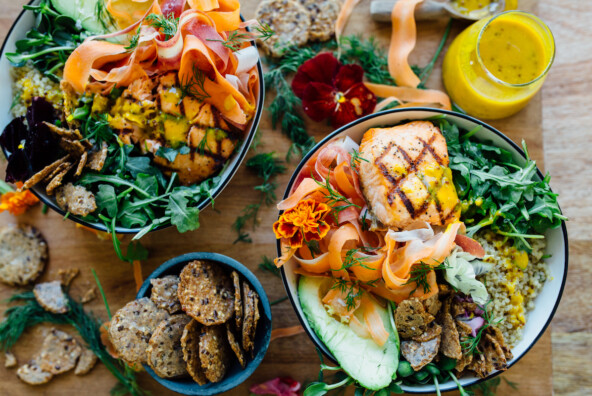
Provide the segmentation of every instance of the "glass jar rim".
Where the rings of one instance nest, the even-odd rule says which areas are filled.
[[[494,16],[481,28],[477,39],[476,50],[477,58],[479,63],[488,76],[490,78],[496,82],[509,87],[516,87],[516,88],[528,86],[542,79],[549,71],[554,61],[555,55],[555,39],[551,30],[540,18],[535,15],[528,12],[516,10],[509,10]],[[508,14],[520,14],[531,19],[535,22],[539,24],[548,35],[551,43],[551,56],[544,70],[534,79],[525,83],[515,84],[504,81],[497,77],[485,66],[480,53],[480,43],[482,36],[491,23],[498,18]]]

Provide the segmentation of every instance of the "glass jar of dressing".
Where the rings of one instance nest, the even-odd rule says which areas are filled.
[[[537,16],[521,11],[508,11],[492,17],[482,19],[465,29],[452,43],[444,59],[443,68],[443,82],[453,102],[462,110],[473,116],[484,119],[497,119],[510,116],[522,109],[541,87],[554,59],[555,51],[554,39],[550,30]]]

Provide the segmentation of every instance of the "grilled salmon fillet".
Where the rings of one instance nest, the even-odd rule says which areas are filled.
[[[406,124],[388,128],[372,128],[365,133],[360,146],[360,156],[368,161],[360,161],[359,172],[362,188],[370,209],[374,216],[385,226],[402,230],[416,221],[425,221],[433,225],[444,225],[459,219],[460,213],[459,199],[453,183],[445,138],[437,127],[427,121],[415,121]]]

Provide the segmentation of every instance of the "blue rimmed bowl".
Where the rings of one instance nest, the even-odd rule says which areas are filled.
[[[248,379],[261,363],[267,351],[270,342],[272,325],[271,318],[271,307],[264,289],[258,279],[249,269],[239,262],[227,256],[218,253],[196,252],[178,256],[167,261],[156,269],[144,282],[138,292],[136,298],[150,297],[152,286],[150,280],[170,275],[179,275],[184,267],[190,262],[196,260],[205,260],[213,262],[229,272],[236,270],[252,287],[260,297],[260,319],[257,326],[254,345],[254,358],[247,361],[246,367],[243,369],[235,360],[222,381],[217,383],[210,383],[201,386],[189,378],[177,379],[167,379],[159,377],[146,363],[144,367],[151,377],[166,388],[178,393],[186,395],[207,396],[219,394],[230,390],[238,386]]]

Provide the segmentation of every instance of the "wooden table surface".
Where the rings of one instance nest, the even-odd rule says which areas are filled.
[[[592,220],[592,140],[587,133],[592,121],[590,100],[592,96],[592,47],[590,21],[592,17],[592,2],[579,0],[522,0],[519,8],[534,11],[550,25],[557,42],[557,58],[541,93],[519,114],[508,119],[490,123],[517,141],[524,137],[534,158],[553,175],[552,186],[560,195],[561,207],[570,219],[568,225],[570,240],[570,268],[566,290],[550,330],[522,360],[504,376],[520,386],[511,394],[530,395],[580,395],[592,393],[592,323],[592,292],[588,286],[592,271],[588,257],[592,239],[592,229],[588,225]],[[253,244],[232,244],[235,236],[230,226],[245,205],[256,201],[256,195],[252,188],[259,180],[243,167],[216,202],[216,211],[207,208],[201,215],[201,230],[180,235],[171,229],[147,235],[142,241],[151,254],[143,266],[146,275],[167,259],[191,251],[215,251],[234,257],[249,267],[259,277],[272,301],[286,294],[279,279],[256,268],[262,255],[274,257],[275,241],[270,227],[278,214],[272,207],[260,213],[261,226],[252,234]],[[133,298],[135,289],[130,266],[117,260],[109,242],[98,240],[93,234],[77,229],[73,222],[63,220],[53,212],[43,215],[38,207],[18,219],[4,213],[0,215],[0,225],[7,222],[32,223],[43,232],[50,245],[50,263],[41,280],[55,280],[59,268],[78,267],[82,274],[73,282],[72,295],[78,296],[93,283],[90,268],[95,268],[106,290],[112,309],[117,309]],[[247,395],[249,385],[281,375],[289,375],[303,382],[311,380],[317,375],[318,360],[311,342],[303,334],[273,342],[262,365],[243,386],[227,394]],[[86,377],[77,377],[70,373],[58,376],[45,386],[32,388],[17,380],[14,371],[0,367],[0,394],[13,395],[35,394],[54,395],[77,395],[84,391],[106,396],[115,382],[106,369],[100,364]],[[429,60],[444,29],[444,22],[418,23],[418,47],[411,57],[412,62],[423,66]],[[388,42],[389,26],[369,23],[368,0],[361,1],[345,33],[375,34],[383,45]],[[268,114],[264,113],[261,123],[263,149],[283,155],[289,146],[288,140],[270,126]],[[30,359],[39,348],[43,329],[39,326],[26,333],[15,349],[20,364]],[[25,0],[0,0],[3,12],[0,18],[0,39],[3,39]],[[299,324],[289,302],[272,307],[274,328]],[[144,374],[141,383],[156,395],[170,394]],[[258,0],[243,0],[243,16],[252,17]],[[85,306],[101,317],[106,317],[102,302],[97,299]],[[317,139],[329,132],[328,126],[310,123],[311,129]],[[427,86],[437,88],[441,85],[439,66],[428,80]],[[8,297],[16,290],[0,284],[0,301]],[[288,174],[278,179],[281,193],[289,178]],[[454,35],[465,25],[456,23]],[[511,389],[501,386],[500,394]]]

